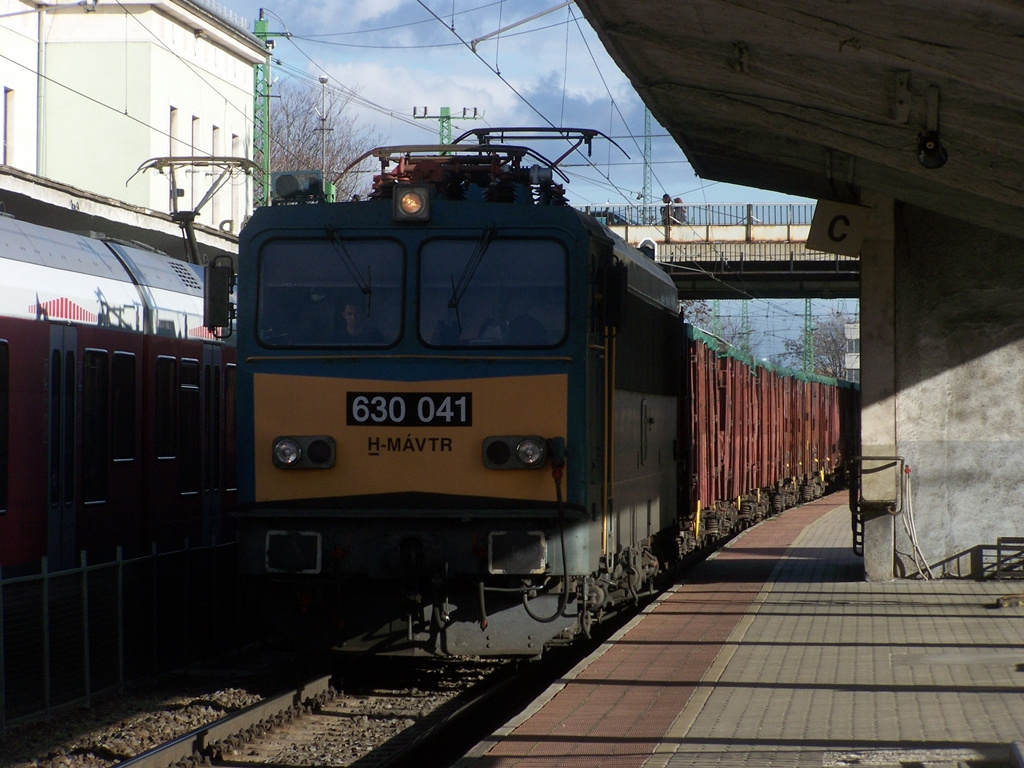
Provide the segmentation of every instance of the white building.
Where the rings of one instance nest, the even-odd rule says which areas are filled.
[[[844,327],[846,342],[846,350],[844,366],[846,370],[846,379],[850,381],[860,382],[860,322],[846,323]]]
[[[49,3],[20,0],[0,0],[0,124],[3,140],[1,163],[22,182],[29,175],[41,177],[49,184],[109,200],[116,207],[167,214],[173,209],[169,177],[154,170],[136,173],[148,159],[172,156],[233,157],[253,158],[253,66],[265,60],[266,52],[258,39],[245,30],[244,22],[208,0],[67,0]],[[236,235],[252,208],[253,179],[237,171],[227,185],[202,207],[196,220],[201,238],[216,239],[218,232]],[[209,190],[218,172],[206,166],[175,168],[178,210],[191,210]]]

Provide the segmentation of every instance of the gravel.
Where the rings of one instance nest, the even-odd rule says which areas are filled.
[[[216,690],[195,690],[197,684],[181,681],[132,691],[123,695],[101,698],[90,706],[57,711],[50,720],[8,725],[6,738],[1,742],[3,755],[0,768],[106,768],[177,736],[183,735],[260,699],[258,695],[239,688]]]
[[[50,720],[7,725],[7,737],[0,742],[0,768],[108,768],[170,739],[192,731],[285,688],[284,684],[268,681],[268,671],[242,672],[170,677],[152,685],[135,687],[123,694],[96,699],[91,707],[68,708],[55,713]],[[445,661],[414,669],[400,665],[374,667],[382,671],[364,673],[324,705],[322,712],[284,724],[240,748],[230,759],[234,762],[255,764],[347,766],[388,742],[426,717],[429,713],[493,671],[497,664]],[[278,659],[266,662],[276,681],[288,674]],[[310,678],[296,674],[291,683]]]

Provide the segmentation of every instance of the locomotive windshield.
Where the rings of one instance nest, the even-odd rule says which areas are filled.
[[[562,244],[553,240],[496,239],[492,230],[486,230],[482,239],[436,239],[423,244],[420,254],[420,335],[426,345],[442,347],[550,347],[562,342],[566,329],[567,285],[567,254]]]
[[[387,346],[396,342],[400,336],[404,260],[402,247],[392,240],[343,240],[335,235],[329,240],[279,240],[267,244],[260,253],[258,313],[258,338],[265,346],[359,346],[364,347]]]

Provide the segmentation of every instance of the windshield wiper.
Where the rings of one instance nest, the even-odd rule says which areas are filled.
[[[459,304],[469,285],[497,231],[496,225],[492,223],[485,227],[470,256],[457,283],[454,278],[454,272],[450,275],[452,283],[452,294],[447,307],[455,311],[456,321],[461,332],[462,329],[459,313]]]
[[[327,228],[326,231],[337,250],[342,262],[349,272],[361,293],[367,297],[367,314],[369,314],[372,291],[371,282],[372,278],[370,265],[367,265],[367,277],[365,282],[359,272],[354,260],[335,230]]]

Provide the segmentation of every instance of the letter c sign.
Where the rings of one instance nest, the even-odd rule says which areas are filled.
[[[828,230],[829,239],[836,243],[842,242],[848,236],[847,232],[850,226],[850,220],[846,215],[840,214],[835,216],[830,220]]]
[[[806,244],[808,249],[850,256],[858,256],[862,245],[871,209],[866,207],[819,200],[816,205]]]

